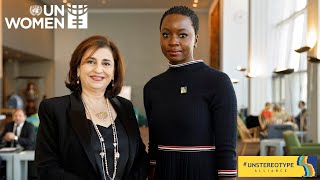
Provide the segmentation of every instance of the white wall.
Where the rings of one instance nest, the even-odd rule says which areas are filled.
[[[89,12],[88,17],[88,30],[55,30],[55,34],[54,47],[55,51],[54,55],[55,59],[55,80],[54,84],[55,90],[55,96],[59,96],[69,94],[69,90],[65,87],[64,82],[67,76],[71,55],[77,45],[86,38],[92,35],[100,35],[109,36],[116,44],[120,49],[124,58],[126,66],[125,85],[132,85],[132,102],[138,108],[140,112],[144,112],[143,99],[143,87],[148,80],[167,69],[167,60],[162,54],[159,40],[160,36],[159,29],[159,25],[161,17],[164,11],[155,10],[154,12],[140,10],[127,12],[125,11],[100,12]],[[195,58],[201,58],[207,61],[209,60],[209,44],[208,21],[208,12],[198,13],[200,20],[200,37],[198,46],[195,51]]]
[[[21,29],[23,28],[15,29],[14,28],[8,29],[6,24],[4,18],[9,18],[13,17],[15,18],[22,17],[20,18],[27,17],[31,17],[29,10],[30,6],[36,4],[41,6],[41,2],[37,0],[1,0],[2,4],[2,14],[3,20],[2,18],[3,40],[3,45],[15,49],[28,53],[33,54],[49,59],[53,59],[53,30],[37,29]]]
[[[222,70],[226,73],[232,78],[238,79],[241,81],[234,85],[237,97],[238,104],[238,108],[248,107],[248,81],[243,72],[236,71],[236,68],[238,65],[246,68],[248,65],[248,0],[221,0],[222,24],[222,51],[221,55],[222,63]]]

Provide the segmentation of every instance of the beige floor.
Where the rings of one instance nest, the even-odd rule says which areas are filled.
[[[320,180],[320,177],[316,178],[264,178],[242,177],[238,177],[237,180],[297,180],[301,179],[310,180]],[[245,155],[250,156],[255,156],[258,154],[259,150],[259,145],[248,145]],[[142,128],[141,126],[140,130],[142,139],[146,146],[147,148],[148,142],[148,128]],[[238,142],[237,147],[237,152],[238,154],[240,152],[241,144],[242,146],[241,142]]]

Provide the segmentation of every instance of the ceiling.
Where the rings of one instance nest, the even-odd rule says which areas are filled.
[[[38,62],[45,61],[49,61],[49,59],[45,58],[32,54],[15,49],[9,47],[3,46],[3,58],[4,62],[6,62],[10,63],[16,61],[23,63],[28,62],[26,63],[33,62]]]
[[[195,0],[54,0],[56,1],[50,0],[42,0],[44,3],[49,5],[56,4],[60,4],[60,5],[67,1],[68,3],[75,4],[87,4],[90,9],[143,9],[165,9],[169,8],[173,6],[182,5],[190,7],[192,7],[193,3],[198,0]],[[199,0],[198,1],[197,5],[198,3],[197,9],[209,9],[210,5],[213,0]]]

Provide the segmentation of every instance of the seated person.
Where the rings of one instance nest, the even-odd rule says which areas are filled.
[[[272,119],[271,121],[272,113],[272,109],[273,105],[271,103],[267,102],[266,103],[264,109],[262,110],[259,116],[260,131],[261,129],[260,135],[262,135],[262,137],[267,137],[267,126],[268,124],[272,124]]]
[[[271,122],[272,112],[272,104],[268,102],[265,104],[265,106],[261,113],[262,118],[269,124]]]
[[[281,124],[286,121],[291,120],[291,118],[289,114],[283,110],[280,106],[276,105],[274,105],[273,108],[273,112],[271,118],[271,123],[274,124]]]
[[[5,141],[6,145],[5,147],[21,147],[25,150],[30,150],[34,149],[34,145],[35,133],[34,126],[30,123],[25,121],[27,117],[26,116],[25,112],[21,109],[17,109],[13,114],[13,122],[7,124],[3,133],[1,136],[2,141]]]

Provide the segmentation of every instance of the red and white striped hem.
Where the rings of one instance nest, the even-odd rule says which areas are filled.
[[[150,165],[156,165],[156,160],[150,160]]]
[[[237,170],[218,170],[218,176],[236,176],[237,174]]]
[[[194,152],[209,151],[213,151],[215,150],[215,146],[168,146],[158,145],[158,149],[164,151],[168,151],[185,152]]]

